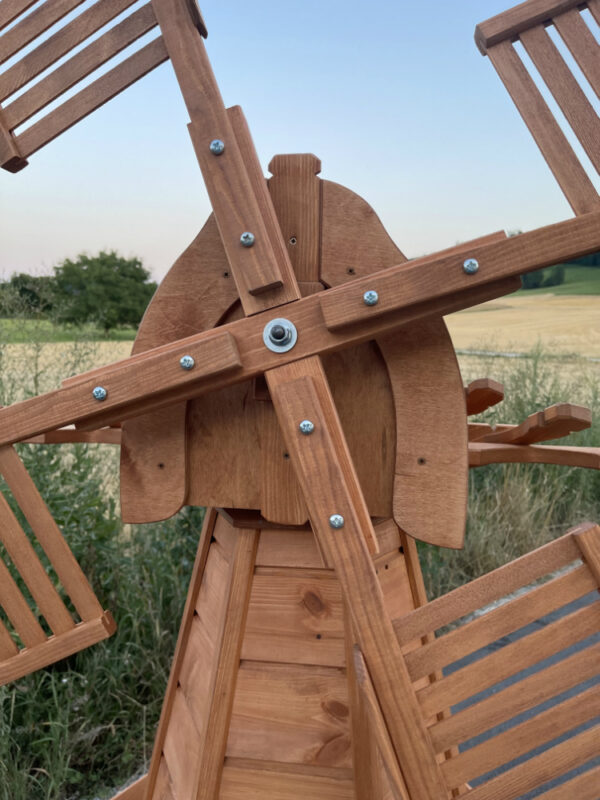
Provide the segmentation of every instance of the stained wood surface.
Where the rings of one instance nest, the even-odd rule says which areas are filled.
[[[600,448],[557,446],[550,446],[491,444],[476,441],[469,443],[469,466],[474,467],[483,466],[494,463],[540,463],[592,469],[600,469]]]
[[[533,413],[521,424],[500,431],[488,433],[480,440],[489,443],[520,444],[532,444],[553,439],[558,439],[577,431],[588,429],[591,425],[592,418],[591,411],[585,407],[567,403],[561,403],[548,407],[542,411]]]
[[[581,0],[528,0],[519,4],[477,25],[475,35],[475,41],[484,55],[487,49],[507,39],[514,40],[524,31],[541,24],[548,23],[556,16],[582,5]]]
[[[502,401],[504,397],[504,388],[502,384],[490,378],[483,378],[472,381],[465,388],[465,393],[467,412],[469,416],[481,413],[494,405]]]
[[[45,2],[17,23],[8,31],[1,36],[0,64],[5,62],[37,37],[77,7],[82,4],[83,0],[54,0],[54,2]]]
[[[22,156],[16,144],[16,142],[5,121],[2,109],[0,107],[0,166],[10,172],[17,172],[26,166],[27,162]]]
[[[286,770],[286,765],[277,763],[262,766],[246,760],[230,759],[224,770],[220,800],[238,800],[242,797],[248,800],[263,800],[267,797],[276,797],[282,800],[295,800],[299,797],[320,797],[329,800],[355,800],[352,781],[348,770],[309,770],[305,768],[301,771]]]
[[[267,380],[292,458],[295,464],[316,535],[327,558],[334,567],[349,605],[357,640],[369,667],[397,755],[403,764],[404,776],[410,791],[434,798],[446,798],[446,793],[435,764],[390,623],[385,610],[380,586],[368,554],[365,534],[371,539],[370,524],[362,496],[352,471],[343,437],[320,365],[316,360],[300,362],[267,374]],[[298,420],[307,417],[315,422],[315,432],[309,437],[303,437],[297,430]],[[342,532],[331,529],[328,519],[333,512],[346,518]]]
[[[0,30],[5,27],[17,17],[37,2],[37,0],[5,0],[0,8]]]
[[[578,10],[574,9],[553,18],[553,23],[596,94],[600,97],[600,71],[599,46],[590,29],[583,19]]]

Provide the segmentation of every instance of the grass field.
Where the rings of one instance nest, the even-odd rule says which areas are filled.
[[[557,286],[536,289],[520,290],[517,294],[535,295],[551,293],[555,295],[600,295],[600,268],[584,267],[572,265],[565,265],[565,279],[564,283]]]
[[[6,318],[0,318],[0,342],[5,343],[51,342],[94,341],[134,341],[136,333],[136,329],[132,327],[117,328],[106,333],[101,329],[91,325],[75,328],[64,325],[58,325],[46,319]]]

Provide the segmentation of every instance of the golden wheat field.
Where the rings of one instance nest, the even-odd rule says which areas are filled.
[[[446,320],[455,346],[458,351],[474,351],[481,350],[501,352],[521,353],[530,351],[540,344],[546,352],[558,354],[573,354],[590,357],[600,357],[600,296],[568,295],[531,295],[517,294],[494,300],[476,307],[448,316]]]

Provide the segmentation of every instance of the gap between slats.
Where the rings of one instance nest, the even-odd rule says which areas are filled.
[[[0,38],[1,53],[0,58],[0,65],[6,61],[78,6],[82,4],[84,0],[48,0],[17,24]]]

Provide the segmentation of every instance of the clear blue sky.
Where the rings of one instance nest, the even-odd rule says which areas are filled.
[[[571,216],[569,208],[488,60],[481,56],[473,43],[474,24],[506,9],[512,0],[373,0],[359,3],[352,0],[245,0],[205,0],[201,5],[209,32],[207,48],[227,105],[243,105],[264,169],[274,153],[313,152],[323,160],[322,176],[347,185],[371,203],[400,247],[411,257],[500,229],[529,229]],[[202,226],[210,208],[186,128],[187,116],[170,64],[166,63],[32,157],[29,166],[19,174],[0,173],[0,274],[6,277],[16,270],[43,274],[64,258],[113,247],[125,255],[139,255],[156,278],[161,277]]]

